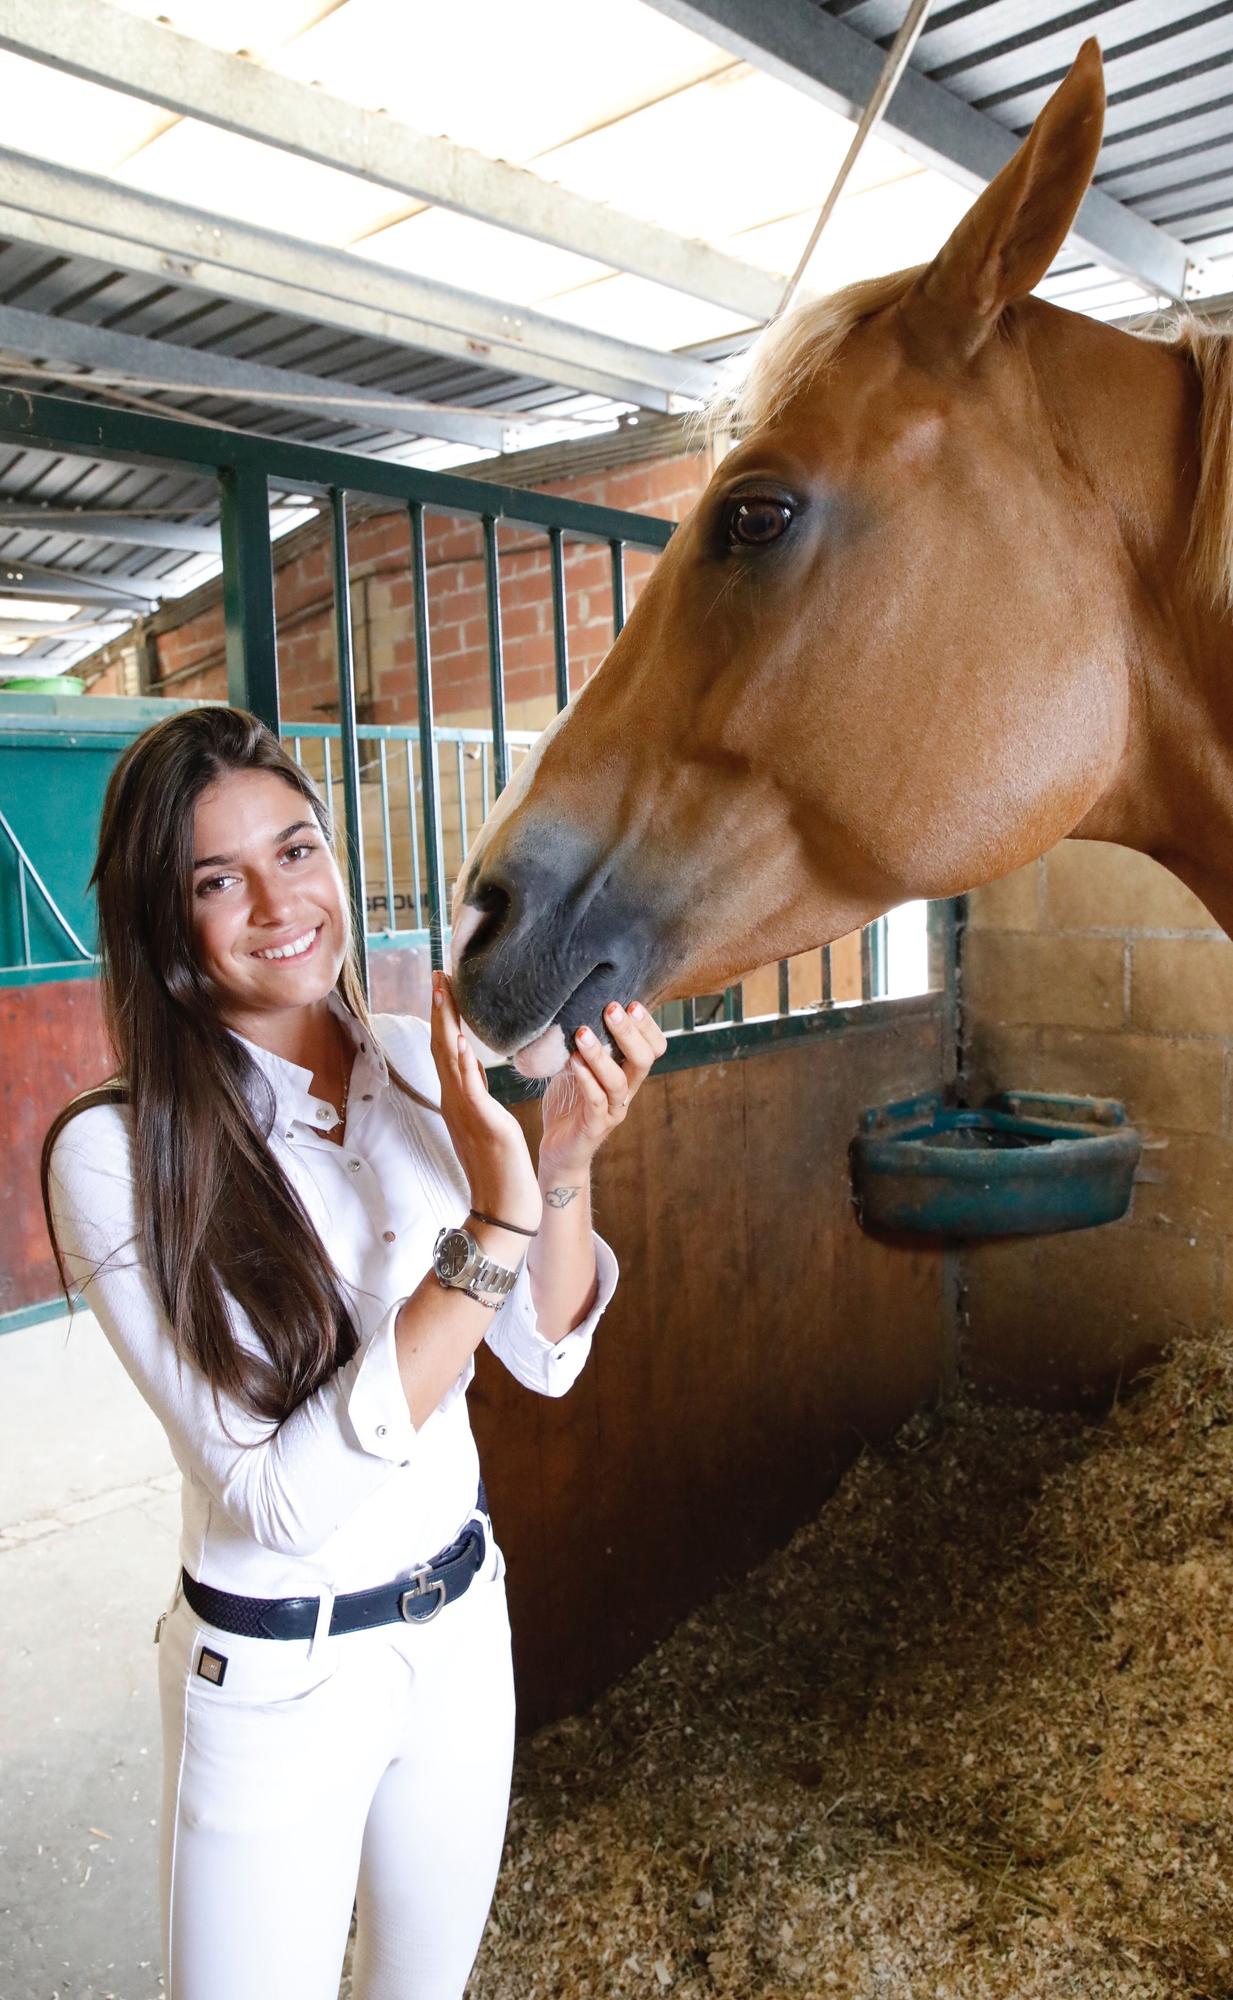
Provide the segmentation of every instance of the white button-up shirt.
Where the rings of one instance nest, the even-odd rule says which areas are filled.
[[[192,1576],[223,1589],[261,1598],[357,1590],[392,1578],[449,1544],[475,1504],[479,1465],[464,1394],[475,1370],[472,1359],[417,1431],[400,1378],[395,1347],[396,1313],[429,1271],[437,1232],[465,1220],[470,1192],[441,1117],[413,1103],[389,1082],[385,1054],[409,1083],[435,1103],[440,1095],[427,1024],[413,1017],[377,1016],[378,1045],[332,1000],[356,1047],[342,1147],[324,1136],[337,1122],[336,1109],[311,1095],[312,1073],[246,1042],[272,1090],[276,1116],[268,1143],[333,1261],[360,1336],[359,1352],[279,1425],[258,1418],[214,1388],[187,1360],[181,1362],[152,1278],[138,1256],[127,1106],[94,1106],[67,1123],[54,1148],[50,1176],[53,1213],[69,1273],[141,1393],[160,1419],[183,1477],[181,1560]],[[522,1385],[551,1397],[565,1393],[585,1363],[596,1323],[616,1287],[616,1263],[608,1246],[594,1238],[600,1289],[586,1322],[555,1345],[538,1328],[526,1267],[486,1330],[487,1342]],[[258,1337],[239,1307],[233,1307],[236,1337],[257,1350]]]

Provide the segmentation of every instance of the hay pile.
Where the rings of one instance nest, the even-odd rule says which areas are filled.
[[[1233,1588],[1233,1339],[1188,1345],[1101,1422],[970,1406],[925,1417],[854,1467],[820,1518],[738,1589],[698,1612],[588,1714],[540,1732],[520,1749],[506,1857],[470,2000],[777,1999],[1016,2000],[1233,1996]]]

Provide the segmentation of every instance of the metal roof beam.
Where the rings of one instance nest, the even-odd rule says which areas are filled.
[[[705,394],[710,370],[696,362],[569,325],[529,309],[514,308],[434,281],[389,269],[351,252],[335,250],[226,219],[16,152],[0,149],[0,235],[211,291],[280,312],[438,353],[652,409],[673,411]]]
[[[857,116],[874,93],[885,58],[880,47],[809,0],[776,0],[776,5],[755,7],[746,0],[649,0],[661,13],[845,115]],[[883,131],[915,156],[977,190],[988,184],[1017,149],[1018,141],[1005,127],[909,66],[884,114]],[[1097,189],[1088,190],[1069,238],[1098,263],[1123,273],[1148,289],[1179,301],[1185,297],[1189,260],[1185,245]]]
[[[94,637],[116,637],[125,625],[132,622],[133,613],[127,610],[117,611],[114,619],[81,623],[75,622],[58,623],[48,620],[24,620],[16,617],[0,616],[0,638],[63,642]],[[11,676],[12,669],[3,669],[5,676]]]
[[[118,512],[52,507],[26,506],[0,501],[0,534],[12,532],[32,533],[101,542],[218,555],[222,547],[219,526],[197,526]]]
[[[365,109],[100,0],[5,0],[0,26],[0,47],[388,188],[616,267],[761,321],[772,315],[784,280],[714,250],[439,137],[430,137],[382,113]]]
[[[499,453],[508,448],[511,433],[522,440],[525,433],[502,417],[459,411],[435,411],[431,404],[304,372],[259,364],[213,352],[0,305],[0,350],[43,360],[65,361],[94,370],[117,373],[142,384],[186,394],[233,397],[275,406],[303,408],[313,415],[415,439],[429,437],[464,443]]]
[[[41,575],[33,575],[25,564],[14,564],[11,581],[0,558],[0,599],[34,598],[101,608],[110,608],[122,613],[142,614],[150,611],[162,600],[159,594],[137,594],[104,587],[101,583],[82,580],[79,573],[67,571],[49,571]]]

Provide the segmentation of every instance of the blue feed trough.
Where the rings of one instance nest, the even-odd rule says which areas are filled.
[[[965,1238],[1051,1233],[1091,1227],[1120,1218],[1128,1208],[1142,1141],[1117,1100],[1005,1091],[978,1109],[948,1108],[937,1094],[865,1111],[851,1153],[854,1199],[861,1226],[879,1231]]]

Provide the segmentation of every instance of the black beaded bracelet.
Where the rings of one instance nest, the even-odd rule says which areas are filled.
[[[538,1231],[527,1229],[519,1225],[513,1224],[472,1208],[467,1212],[476,1219],[483,1222],[529,1238],[537,1237]]]

